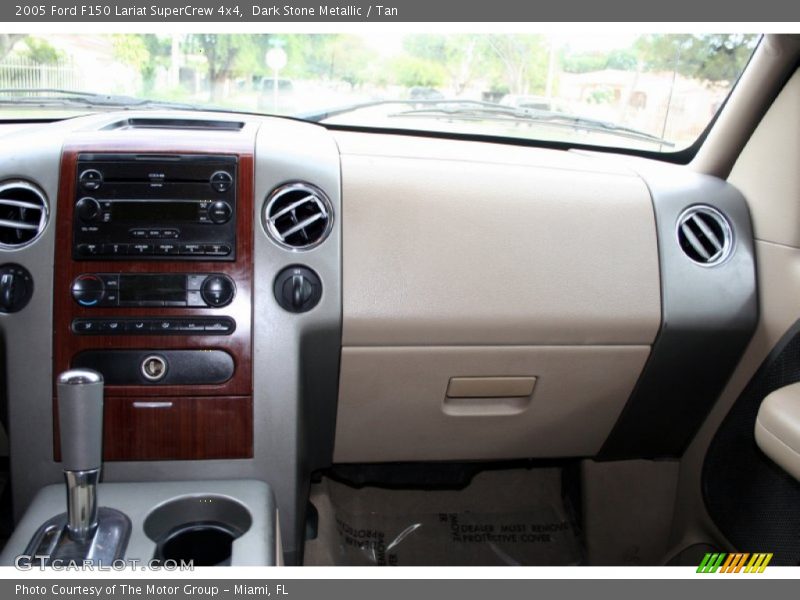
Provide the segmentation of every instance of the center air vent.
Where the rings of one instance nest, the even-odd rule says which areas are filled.
[[[47,203],[43,192],[33,185],[25,181],[19,180],[3,182],[0,186],[0,249],[18,248],[31,243],[42,233],[47,223],[48,215]]]
[[[694,262],[704,266],[712,266],[720,263],[728,257],[733,245],[733,237],[732,230],[728,221],[720,212],[710,206],[700,205],[691,207],[683,212],[678,220],[677,231],[678,241],[683,252]]]
[[[262,216],[264,227],[271,238],[281,246],[295,250],[303,250],[312,248],[320,244],[327,236],[331,230],[333,221],[332,206],[329,199],[320,189],[305,183],[291,183],[283,186],[272,192],[265,203]]]

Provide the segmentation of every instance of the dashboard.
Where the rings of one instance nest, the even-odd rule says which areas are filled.
[[[636,158],[404,135],[339,131],[292,120],[212,113],[126,112],[90,116],[8,131],[0,155],[0,314],[16,511],[22,511],[39,487],[60,480],[55,375],[73,366],[95,368],[106,377],[104,448],[106,482],[251,477],[269,482],[276,491],[288,555],[301,547],[310,474],[336,463],[471,461],[553,457],[656,458],[680,456],[709,411],[753,333],[758,313],[751,222],[744,199],[730,184],[680,168]]]

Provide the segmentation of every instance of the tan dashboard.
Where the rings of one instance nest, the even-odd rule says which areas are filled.
[[[649,192],[641,179],[623,170],[599,172],[595,161],[565,153],[555,162],[551,153],[528,149],[498,149],[495,145],[340,134],[343,198],[343,345],[335,460],[342,462],[498,458],[594,454],[608,435],[642,370],[661,320],[659,273],[655,221]],[[446,393],[452,377],[499,378],[497,394],[489,387],[483,397],[453,398]],[[532,392],[510,397],[503,391],[502,377],[537,378]]]

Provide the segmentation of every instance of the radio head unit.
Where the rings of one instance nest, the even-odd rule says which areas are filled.
[[[236,260],[236,232],[238,163],[236,156],[189,154],[167,155],[141,154],[103,154],[83,153],[78,155],[75,186],[75,203],[73,209],[73,258],[77,260]]]

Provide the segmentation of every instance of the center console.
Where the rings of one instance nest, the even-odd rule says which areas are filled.
[[[254,541],[264,544],[265,518],[275,518],[265,499],[274,494],[285,562],[301,563],[311,471],[329,467],[333,454],[342,335],[341,166],[337,143],[325,128],[292,120],[167,111],[125,112],[77,117],[0,149],[0,166],[16,180],[34,183],[47,209],[40,214],[44,229],[37,240],[14,252],[13,263],[1,274],[14,293],[0,300],[0,327],[5,346],[5,382],[11,423],[27,434],[10,436],[13,488],[17,532],[9,551],[22,552],[34,537],[45,522],[59,529],[64,508],[64,477],[70,459],[61,452],[76,436],[62,427],[57,379],[70,370],[99,372],[104,382],[101,482],[97,485],[99,531],[125,531],[102,526],[104,507],[121,511],[132,523],[125,557],[176,556],[202,538],[223,540],[203,547],[232,548],[231,563],[270,564],[264,552],[240,551]],[[224,530],[197,530],[196,525],[212,517]],[[40,539],[74,541],[69,535]],[[218,496],[229,496],[239,504],[224,503]],[[215,555],[214,565],[228,560]]]
[[[109,461],[213,459],[253,457],[252,320],[253,192],[253,138],[242,132],[223,134],[206,154],[179,144],[169,151],[164,141],[152,138],[120,146],[119,135],[101,132],[69,144],[62,153],[54,290],[54,373],[76,368],[97,370],[105,378],[104,459]],[[53,458],[60,460],[58,420],[54,420]],[[54,394],[54,412],[58,414],[58,402]]]

